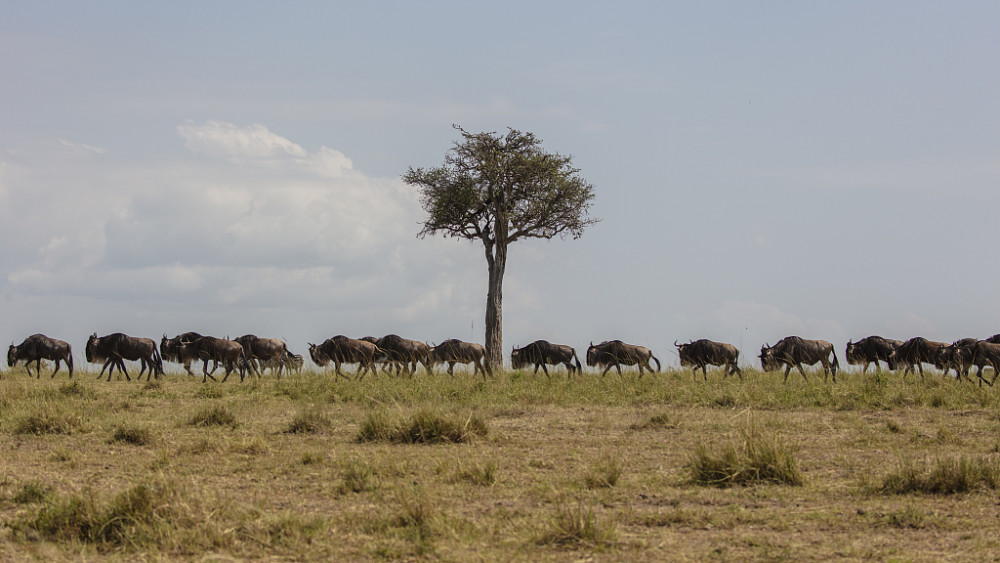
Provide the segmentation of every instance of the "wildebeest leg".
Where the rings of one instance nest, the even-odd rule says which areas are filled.
[[[50,378],[54,378],[60,367],[60,360],[56,358],[55,363],[55,368]]]
[[[457,362],[451,361],[453,362],[448,362],[448,367],[449,365],[447,372],[452,378],[454,378],[453,369],[456,363]]]
[[[918,362],[917,365],[917,369],[918,367],[921,376],[921,380],[924,381],[924,373],[922,367],[922,362]]]
[[[787,382],[787,378],[789,374],[791,368],[791,364],[786,364],[786,368],[785,370],[783,382]]]
[[[802,375],[805,381],[807,378],[801,363],[797,363],[796,366]]]
[[[743,379],[741,370],[739,368],[735,362],[731,364],[731,368],[730,373],[731,373],[735,372],[739,377],[740,381],[744,380]]]
[[[39,358],[37,359],[36,360],[36,379],[40,379],[40,363],[41,359]],[[29,374],[30,376],[30,372],[29,370]]]
[[[539,365],[541,365],[543,372],[547,377],[549,379],[551,379],[551,375],[549,373],[545,364],[546,363],[542,363]],[[535,375],[537,375],[539,364],[536,364],[535,371]]]
[[[214,377],[208,370],[208,359],[205,359],[204,362],[203,371],[204,375],[203,379],[203,383],[207,382],[207,379],[210,378],[214,381],[218,381]]]

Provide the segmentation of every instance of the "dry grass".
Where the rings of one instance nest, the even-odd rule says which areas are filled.
[[[1000,506],[996,501],[1000,452],[1000,391],[928,376],[925,383],[847,373],[836,386],[813,376],[782,384],[780,374],[745,373],[743,379],[692,381],[689,372],[668,371],[639,381],[635,375],[546,380],[514,371],[486,382],[467,377],[366,378],[363,382],[335,380],[314,371],[286,378],[204,385],[185,375],[170,375],[150,384],[97,381],[85,372],[71,381],[27,378],[20,367],[0,377],[0,556],[0,560],[348,560],[352,561],[521,560],[543,561],[724,560],[989,560],[1000,550]],[[750,486],[704,486],[692,483],[693,459],[724,462],[715,480]],[[799,485],[769,472],[769,467],[795,466]]]

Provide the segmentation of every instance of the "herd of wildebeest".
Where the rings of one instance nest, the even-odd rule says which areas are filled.
[[[164,334],[158,346],[154,340],[114,333],[99,337],[94,333],[88,338],[85,349],[86,361],[103,365],[99,378],[108,370],[108,381],[116,368],[130,381],[124,360],[139,361],[147,379],[164,374],[163,361],[181,363],[190,376],[192,362],[203,361],[203,383],[221,366],[226,370],[222,382],[237,371],[242,382],[247,375],[260,375],[269,367],[279,378],[284,370],[300,371],[304,356],[290,352],[284,340],[245,335],[235,339],[217,338],[190,332],[169,338]],[[475,374],[492,376],[483,345],[452,339],[433,345],[392,334],[380,338],[368,337],[357,339],[339,335],[309,346],[310,358],[320,368],[332,364],[338,377],[347,377],[342,370],[342,364],[357,365],[356,378],[382,372],[412,376],[422,364],[429,375],[435,365],[446,364],[451,375],[456,364],[473,364]],[[950,344],[917,337],[902,341],[873,336],[846,343],[847,363],[862,366],[864,374],[872,363],[878,371],[884,361],[890,370],[903,369],[903,379],[918,370],[923,380],[923,364],[930,364],[947,374],[954,369],[957,379],[971,381],[970,369],[977,366],[978,381],[992,386],[1000,370],[1000,333],[986,339],[964,338]],[[772,345],[763,345],[759,357],[764,371],[776,371],[784,367],[784,382],[794,366],[806,378],[803,366],[822,365],[825,382],[830,375],[835,383],[839,364],[834,347],[829,341],[789,336]],[[614,340],[588,346],[586,365],[603,369],[602,378],[613,366],[621,375],[621,366],[637,366],[640,379],[645,371],[660,371],[661,363],[648,348]],[[682,366],[691,367],[695,377],[699,368],[707,381],[707,366],[721,366],[726,377],[735,373],[742,381],[743,374],[738,365],[739,350],[731,344],[702,339],[681,344],[674,342]],[[53,378],[64,361],[72,378],[73,362],[70,344],[35,333],[18,345],[10,344],[7,360],[9,368],[23,361],[30,376],[32,361],[39,378],[42,359],[55,362]],[[570,376],[583,370],[574,348],[539,340],[511,351],[511,365],[515,370],[534,366],[535,375],[540,367],[549,377],[547,365],[564,365]],[[990,366],[994,372],[992,379],[983,378],[983,369]]]

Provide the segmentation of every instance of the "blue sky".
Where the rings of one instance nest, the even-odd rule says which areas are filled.
[[[453,123],[472,131],[528,130],[548,149],[570,155],[597,192],[593,214],[602,220],[578,240],[516,243],[511,251],[504,291],[505,346],[543,338],[585,348],[589,341],[616,338],[649,346],[663,361],[674,362],[672,341],[706,337],[738,344],[749,362],[761,345],[792,333],[837,344],[871,334],[951,340],[1000,332],[1000,301],[994,284],[994,211],[1000,203],[999,5],[994,2],[682,3],[467,3],[42,2],[13,5],[0,22],[0,75],[0,338],[15,342],[36,331],[70,341],[80,354],[88,333],[119,331],[154,337],[191,330],[232,337],[248,332],[286,338],[294,351],[333,335],[396,334],[433,342],[452,337],[482,341],[486,265],[479,246],[449,239],[416,239],[422,214],[415,193],[399,179],[409,166],[438,166],[457,137]]]

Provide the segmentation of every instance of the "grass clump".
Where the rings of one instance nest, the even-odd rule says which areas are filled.
[[[689,459],[687,466],[691,482],[696,484],[723,487],[738,485],[745,486],[760,483],[782,484],[798,486],[804,482],[796,459],[789,447],[776,437],[766,436],[750,426],[741,430],[741,438],[738,442],[725,445],[714,449],[706,445],[699,445]]]
[[[82,427],[81,418],[50,406],[45,406],[19,419],[14,426],[14,433],[25,435],[70,434]]]
[[[479,417],[473,414],[466,417],[456,416],[448,416],[434,410],[420,410],[407,420],[394,420],[382,411],[371,412],[362,422],[357,438],[357,442],[385,442],[415,444],[455,443],[465,443],[488,434],[488,425]]]
[[[195,413],[189,420],[188,424],[192,426],[200,426],[204,427],[213,426],[227,426],[234,429],[238,424],[234,415],[225,407],[220,405],[205,408]]]
[[[322,412],[319,408],[314,407],[302,411],[295,415],[284,433],[293,434],[317,434],[327,432],[332,426],[332,422],[328,416]]]
[[[135,427],[133,426],[119,425],[112,434],[110,442],[119,442],[127,444],[143,446],[152,443],[153,439],[153,434],[151,430],[147,428]]]
[[[902,458],[895,469],[876,482],[867,479],[862,485],[867,492],[891,495],[912,494],[910,493],[944,495],[970,492],[978,488],[993,490],[1000,488],[1000,465],[988,458],[961,456],[953,458],[938,458],[932,463],[919,465],[910,458]]]
[[[535,539],[535,543],[545,545],[571,546],[596,548],[610,545],[614,543],[617,537],[617,529],[613,521],[603,520],[599,518],[592,505],[585,506],[581,498],[574,506],[564,501],[559,504],[553,514],[545,523],[542,531]]]
[[[33,481],[24,484],[18,492],[12,498],[13,502],[20,504],[29,504],[43,502],[50,495],[50,488],[42,483]]]
[[[341,483],[338,489],[341,494],[350,492],[357,493],[368,492],[376,490],[379,484],[378,476],[375,470],[369,463],[356,459],[345,462],[341,475]]]
[[[584,484],[588,489],[605,488],[614,487],[618,482],[623,472],[622,463],[619,457],[609,452],[605,452],[596,462],[588,473],[584,477]]]
[[[474,485],[488,487],[496,483],[497,462],[492,460],[484,463],[475,463],[461,468],[456,472],[455,481],[464,481]]]
[[[666,413],[654,415],[644,421],[633,424],[629,426],[629,430],[673,429],[678,427],[678,423],[674,416]]]

